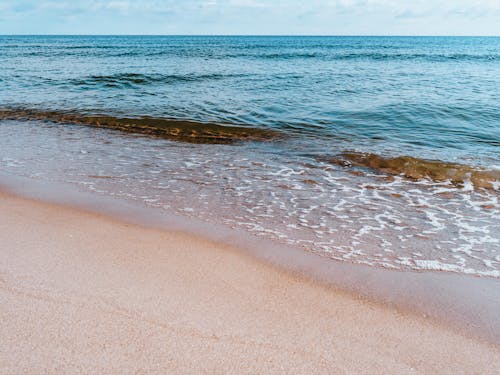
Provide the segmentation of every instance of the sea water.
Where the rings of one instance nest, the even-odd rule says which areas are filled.
[[[71,183],[89,191],[136,202],[158,209],[248,231],[252,234],[334,259],[395,269],[451,271],[499,278],[500,270],[500,38],[446,37],[238,37],[116,36],[0,36],[0,172],[39,180]]]

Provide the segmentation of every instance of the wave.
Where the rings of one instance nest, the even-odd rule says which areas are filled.
[[[425,53],[380,53],[370,52],[357,53],[337,54],[333,55],[333,59],[346,60],[364,59],[373,60],[419,60],[435,62],[444,61],[494,61],[499,59],[500,55],[496,54],[447,54]]]
[[[417,158],[409,156],[387,157],[371,153],[349,152],[344,152],[337,156],[317,157],[319,161],[326,162],[346,167],[356,167],[369,168],[390,175],[398,175],[415,181],[427,179],[437,182],[449,181],[456,185],[465,186],[469,183],[476,188],[482,188],[499,190],[500,186],[500,170],[494,168],[489,170],[457,163],[452,163],[434,160],[429,160]]]
[[[340,60],[362,60],[389,61],[393,60],[397,61],[401,60],[406,61],[414,60],[435,62],[446,61],[466,61],[487,62],[498,61],[500,58],[500,54],[475,54],[453,53],[409,53],[389,52],[385,53],[377,52],[343,52],[325,49],[320,49],[310,52],[295,51],[291,51],[272,53],[255,51],[234,53],[219,54],[214,56],[210,56],[210,58],[244,58],[259,59],[280,60],[303,59],[317,59],[329,61]],[[160,55],[164,52],[155,52]],[[197,56],[201,58],[207,56]]]
[[[382,61],[401,60],[406,61],[414,60],[435,62],[446,61],[481,61],[486,62],[497,61],[500,59],[500,55],[496,54],[448,54],[426,53],[391,53],[369,52],[348,52],[350,53],[327,51],[320,51],[307,53],[299,52],[269,53],[259,54],[255,53],[249,54],[244,53],[240,54],[228,55],[228,57],[250,57],[260,59],[281,59],[285,60],[292,59],[298,59],[315,58],[325,60],[369,60]]]
[[[234,144],[246,141],[263,142],[275,141],[289,137],[293,135],[280,130],[230,124],[220,124],[152,117],[134,117],[128,118],[105,115],[90,115],[61,111],[47,111],[19,108],[14,109],[0,109],[0,120],[21,120],[28,121],[33,120],[84,125],[117,130],[130,133],[134,133],[184,142],[210,144]],[[413,181],[426,180],[437,182],[450,182],[458,186],[500,190],[500,170],[497,166],[489,169],[462,164],[435,160],[430,160],[409,156],[386,157],[379,154],[348,151],[335,155],[305,155],[323,163],[335,164],[347,168],[358,168],[374,170],[387,175],[400,176]],[[307,165],[311,167],[318,167],[311,164]]]
[[[247,46],[242,51],[234,50],[219,52],[211,50],[202,50],[163,48],[141,48],[133,49],[120,46],[99,46],[64,46],[56,47],[38,46],[32,47],[28,50],[22,50],[13,49],[7,53],[20,57],[57,57],[80,56],[85,51],[86,56],[103,57],[156,57],[160,58],[164,56],[185,58],[234,59],[242,58],[246,59],[269,60],[317,59],[326,61],[345,60],[401,61],[455,62],[495,62],[500,60],[500,54],[495,52],[487,53],[447,53],[425,52],[421,53],[393,51],[381,52],[372,51],[368,52],[355,52],[339,50],[337,46],[330,48],[323,46],[311,51],[295,50],[286,50],[279,52],[270,52],[265,49],[253,49]]]
[[[121,88],[155,84],[172,84],[182,82],[191,82],[211,80],[218,80],[235,76],[236,75],[220,74],[205,74],[201,75],[189,74],[184,75],[176,74],[152,74],[130,73],[117,73],[119,74],[105,75],[94,75],[76,79],[69,80],[67,84],[83,87],[87,86],[90,87],[103,85],[109,88]]]
[[[36,120],[85,125],[122,131],[130,133],[135,133],[179,141],[194,143],[225,144],[231,144],[246,141],[267,141],[283,137],[282,133],[275,130],[271,130],[254,127],[248,127],[232,125],[227,125],[161,118],[148,117],[128,118],[109,116],[95,116],[59,111],[45,111],[26,109],[2,109],[0,113],[0,120]]]

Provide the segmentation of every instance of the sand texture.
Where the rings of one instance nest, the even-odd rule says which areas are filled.
[[[232,248],[185,234],[145,228],[83,211],[1,194],[0,199],[0,374],[35,373],[228,373],[445,374],[500,374],[500,348],[458,334],[427,320],[353,297],[263,263]]]

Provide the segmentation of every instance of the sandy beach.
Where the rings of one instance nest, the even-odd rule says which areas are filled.
[[[162,373],[171,372],[194,373],[394,373],[495,374],[500,372],[500,351],[493,345],[463,336],[428,320],[356,298],[266,264],[230,247],[182,233],[150,229],[79,210],[17,197],[2,192],[0,196],[0,323],[0,372],[4,374],[21,373]]]

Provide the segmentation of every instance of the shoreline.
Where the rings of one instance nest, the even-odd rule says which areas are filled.
[[[423,271],[438,270],[500,278],[496,247],[500,230],[498,198],[495,191],[455,186],[449,182],[409,181],[403,177],[358,170],[319,159],[312,155],[295,154],[295,150],[303,141],[267,144],[252,142],[235,146],[223,145],[195,145],[85,126],[39,121],[4,121],[2,128],[3,171],[14,175],[31,176],[37,180],[65,182],[86,190],[163,210],[168,215],[175,213],[181,216],[195,217],[202,221],[239,229],[284,245],[297,247],[339,260],[386,268]]]
[[[298,248],[277,244],[267,239],[261,239],[238,230],[207,223],[198,219],[185,217],[107,196],[89,192],[70,184],[42,181],[8,174],[0,173],[0,194],[52,205],[93,215],[144,228],[182,234],[204,241],[209,241],[219,246],[232,248],[240,254],[293,276],[321,284],[337,293],[346,295],[434,322],[465,336],[498,346],[500,345],[500,320],[497,313],[500,308],[500,279],[437,271],[421,272],[394,270],[339,261],[310,253]]]
[[[230,246],[176,232],[143,227],[81,210],[0,193],[2,266],[0,289],[2,301],[2,332],[0,366],[6,372],[34,370],[43,371],[136,371],[159,372],[167,370],[266,372],[287,369],[298,373],[336,371],[342,373],[412,373],[416,370],[425,373],[497,373],[500,369],[498,347],[460,335],[430,321],[336,291],[310,279],[295,275],[253,258]]]

